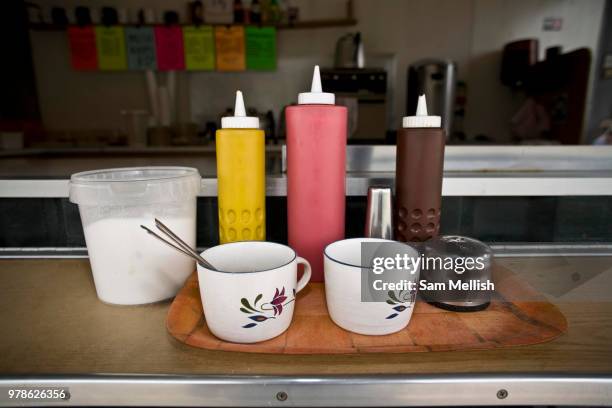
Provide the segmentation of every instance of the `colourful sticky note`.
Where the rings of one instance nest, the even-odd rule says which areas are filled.
[[[214,45],[213,30],[211,26],[185,26],[183,29],[185,64],[187,70],[214,70]]]
[[[123,70],[127,69],[127,65],[124,30],[123,27],[115,26],[96,26],[95,28],[97,49],[99,68],[102,70]]]
[[[185,67],[183,37],[183,32],[180,26],[155,26],[155,37],[157,61],[158,69],[163,71],[174,70],[183,70]]]
[[[125,32],[128,66],[132,70],[139,70],[156,69],[156,62],[155,39],[153,28],[149,27],[126,27]]]
[[[245,39],[243,26],[215,26],[215,44],[216,66],[218,71],[241,71],[245,70]]]
[[[96,70],[98,67],[98,63],[96,45],[96,38],[93,26],[77,27],[79,26],[70,26],[67,31],[71,56],[71,64],[74,70]]]
[[[246,63],[247,69],[254,70],[276,70],[276,29],[273,27],[256,27],[248,26],[246,29]]]

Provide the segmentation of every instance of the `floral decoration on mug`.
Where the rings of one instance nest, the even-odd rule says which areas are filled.
[[[388,294],[389,299],[385,302],[395,307],[392,308],[395,312],[387,316],[386,319],[392,319],[398,316],[402,312],[412,307],[414,303],[416,296],[416,290],[409,291],[410,290],[399,291],[397,296],[394,291],[389,291]],[[404,303],[410,303],[407,307]]]
[[[242,298],[240,310],[246,314],[250,314],[249,319],[254,321],[241,327],[246,328],[250,328],[254,327],[258,324],[281,315],[284,307],[291,303],[295,300],[296,290],[293,288],[293,299],[287,301],[288,298],[285,294],[285,289],[283,286],[281,291],[277,287],[275,293],[270,302],[263,302],[258,305],[264,294],[258,294],[255,298],[252,307],[247,298]]]

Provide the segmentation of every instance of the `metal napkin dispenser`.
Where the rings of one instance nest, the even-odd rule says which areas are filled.
[[[376,186],[368,187],[365,227],[364,236],[371,238],[379,238],[393,240],[392,207],[392,193],[389,187]]]

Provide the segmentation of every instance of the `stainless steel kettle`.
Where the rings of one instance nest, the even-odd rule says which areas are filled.
[[[365,61],[363,45],[360,32],[355,33],[348,33],[339,38],[336,45],[335,58],[335,68],[365,68]]]

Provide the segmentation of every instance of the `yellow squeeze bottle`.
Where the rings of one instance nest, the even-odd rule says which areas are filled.
[[[246,116],[244,101],[241,92],[237,91],[236,96],[234,116],[222,117],[221,128],[216,133],[216,147],[218,190],[219,234],[220,243],[251,240],[265,240],[265,132],[259,129],[259,118]]]

